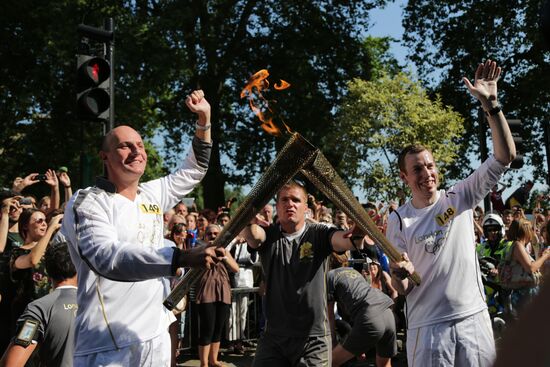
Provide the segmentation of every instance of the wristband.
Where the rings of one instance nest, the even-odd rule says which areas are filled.
[[[485,114],[488,116],[494,116],[501,112],[501,107],[502,106],[498,105],[488,110],[490,111],[485,111]]]
[[[196,129],[199,130],[203,131],[207,130],[211,128],[211,123],[207,123],[206,125],[201,125],[197,122],[195,125]]]

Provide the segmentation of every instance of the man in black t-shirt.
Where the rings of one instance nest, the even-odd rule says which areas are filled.
[[[276,366],[331,366],[331,342],[327,311],[326,275],[328,271],[328,257],[333,251],[342,252],[352,248],[351,231],[344,231],[322,225],[305,223],[305,214],[307,207],[307,193],[303,186],[291,181],[280,190],[277,196],[276,208],[279,224],[271,225],[259,217],[244,231],[248,244],[253,248],[257,248],[263,268],[266,285],[266,324],[265,331],[259,341],[253,365],[265,367]],[[355,241],[359,246],[363,236]]]
[[[76,303],[77,278],[75,268],[72,262],[65,242],[50,244],[45,255],[45,265],[48,275],[52,280],[55,290],[51,293],[30,303],[17,322],[17,331],[13,339],[0,362],[0,366],[24,366],[37,348],[41,365],[52,366],[69,367],[73,365],[74,321],[78,307]]]

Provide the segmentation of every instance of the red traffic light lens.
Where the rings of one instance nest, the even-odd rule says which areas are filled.
[[[80,65],[79,71],[81,83],[91,85],[98,85],[102,83],[110,77],[110,66],[108,62],[104,59],[97,57],[93,57],[88,60]]]

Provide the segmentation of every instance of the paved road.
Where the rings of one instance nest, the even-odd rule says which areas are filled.
[[[249,367],[252,365],[253,355],[253,350],[248,350],[245,355],[230,354],[222,350],[219,359],[228,367]],[[200,366],[199,360],[198,360],[196,355],[183,355],[181,362],[177,366],[185,366],[191,367]],[[374,356],[370,356],[367,360],[359,362],[353,362],[346,364],[346,367],[375,367],[375,361]],[[406,367],[407,365],[404,351],[392,359],[392,367]]]

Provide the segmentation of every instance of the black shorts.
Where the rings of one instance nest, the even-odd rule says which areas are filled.
[[[290,367],[295,366],[319,367],[323,366],[330,367],[332,363],[331,339],[330,335],[324,336],[298,337],[288,337],[265,334],[260,337],[252,367],[282,367],[286,366]]]
[[[378,356],[388,358],[395,356],[397,353],[395,319],[392,311],[389,307],[383,313],[375,315],[369,315],[368,311],[355,317],[352,329],[348,336],[342,345],[344,349],[355,355],[358,355],[369,350],[376,346],[376,352]]]

